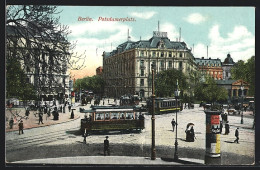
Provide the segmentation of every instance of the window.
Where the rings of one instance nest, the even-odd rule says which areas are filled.
[[[180,57],[182,57],[182,53],[180,53]]]
[[[182,69],[182,62],[179,62],[179,69]]]
[[[141,51],[141,56],[144,56],[144,51]]]
[[[168,66],[170,68],[172,68],[172,61],[169,61]]]
[[[141,60],[140,63],[140,67],[144,67],[144,60]]]
[[[153,55],[151,56],[155,57],[156,56],[156,52],[153,52]]]
[[[144,69],[141,69],[141,76],[144,76]]]
[[[161,67],[164,67],[164,61],[161,61],[160,64]]]
[[[164,53],[162,51],[161,53],[161,57],[164,57]]]
[[[144,79],[141,79],[140,82],[140,86],[144,86]]]
[[[169,57],[172,57],[172,53],[169,53]]]

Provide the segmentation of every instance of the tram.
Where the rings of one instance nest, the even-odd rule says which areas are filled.
[[[144,119],[143,115],[141,115],[135,112],[133,108],[109,108],[86,110],[80,108],[80,112],[85,114],[85,115],[84,119],[81,119],[81,127],[80,129],[83,134],[85,130],[89,132],[90,131],[110,131],[121,130],[119,131],[128,130],[130,131],[135,130],[140,131],[144,129],[145,128],[144,123]]]
[[[156,98],[155,101],[155,114],[161,114],[175,112],[177,108],[177,111],[182,111],[182,107],[181,102],[179,99],[176,107],[176,99],[172,98]],[[152,100],[151,98],[147,100],[148,113],[151,114],[152,112]]]

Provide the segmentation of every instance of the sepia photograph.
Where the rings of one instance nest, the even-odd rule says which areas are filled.
[[[240,165],[255,166],[255,45],[255,7],[247,6],[97,6],[55,5],[13,5],[6,5],[5,38],[6,45],[5,64],[5,166],[116,166],[147,166],[151,167],[162,166],[168,167],[181,166],[227,166]]]

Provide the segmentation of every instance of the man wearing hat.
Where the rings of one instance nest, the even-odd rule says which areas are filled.
[[[18,125],[19,127],[19,136],[21,131],[23,135],[23,122],[22,119]]]
[[[106,156],[106,151],[109,157],[110,154],[109,145],[109,143],[108,136],[106,136],[106,139],[104,141],[104,156]]]
[[[234,144],[235,142],[240,143],[238,142],[239,138],[239,133],[238,129],[240,128],[237,128],[235,132],[236,141],[235,139]]]

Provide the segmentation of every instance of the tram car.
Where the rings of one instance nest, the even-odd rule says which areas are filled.
[[[144,129],[145,128],[144,121],[144,116],[136,112],[135,112],[133,108],[105,108],[99,109],[101,108],[96,108],[91,110],[87,110],[80,108],[80,112],[85,114],[85,115],[84,119],[81,119],[81,125],[80,129],[83,134],[85,130],[89,132],[98,131],[117,131],[117,130],[121,131],[128,130],[130,131],[135,130],[140,131]]]
[[[176,99],[174,98],[155,98],[155,114],[159,114],[170,113],[175,112],[177,108],[177,110],[178,111],[182,111],[183,108],[182,107],[181,101],[179,100],[178,99],[178,103],[176,108]],[[148,114],[151,114],[152,112],[152,100],[150,97],[147,101]]]

